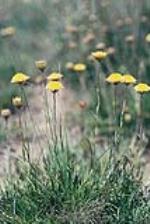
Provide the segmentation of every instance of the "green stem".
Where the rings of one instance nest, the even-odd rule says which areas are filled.
[[[20,135],[21,139],[22,149],[22,155],[25,160],[25,154],[24,145],[25,147],[24,142],[24,135],[23,131],[22,120],[21,112],[19,109],[18,114],[18,122]]]
[[[139,133],[140,139],[142,142],[143,128],[143,96],[141,93],[140,98],[140,112],[139,125]]]
[[[55,144],[57,143],[57,110],[56,95],[58,93],[54,92],[53,93],[53,127],[54,131],[53,129],[54,132]]]
[[[120,126],[119,124],[120,128],[120,131],[122,129],[123,125],[123,121],[125,110],[127,103],[127,92],[128,88],[126,87],[128,87],[126,84],[124,91],[123,97],[122,108],[120,118]]]
[[[30,119],[34,129],[35,134],[38,136],[38,135],[40,132],[39,128],[37,128],[37,127],[34,120],[31,112],[30,109],[27,97],[23,86],[20,86],[22,93],[24,97],[27,108],[29,113]],[[37,140],[41,150],[41,155],[43,152],[43,147],[39,138],[37,137]]]
[[[118,131],[117,116],[117,88],[115,84],[114,89],[114,110],[115,124],[114,140],[115,149],[116,151],[120,150],[118,148]]]

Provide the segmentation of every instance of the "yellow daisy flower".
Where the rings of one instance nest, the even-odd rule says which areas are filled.
[[[124,115],[124,120],[126,123],[130,123],[132,119],[132,115],[128,112],[127,111]]]
[[[1,115],[5,120],[6,118],[6,120],[10,117],[11,113],[10,109],[6,108],[7,109],[2,109],[1,111]]]
[[[136,79],[131,75],[130,74],[127,74],[123,75],[121,79],[121,83],[127,84],[127,85],[131,84],[135,84],[136,83]]]
[[[43,72],[47,66],[47,64],[46,60],[37,60],[39,61],[35,61],[35,64],[38,69]]]
[[[15,35],[16,31],[15,27],[10,26],[2,29],[1,29],[0,33],[2,37],[9,37]]]
[[[86,65],[81,63],[77,63],[79,64],[74,64],[73,70],[77,72],[82,72],[86,70]]]
[[[150,92],[150,86],[148,84],[144,83],[140,83],[138,84],[134,87],[135,91],[142,94],[143,93],[145,93]]]
[[[103,42],[99,42],[96,46],[96,48],[98,51],[103,50],[106,48],[106,44]]]
[[[20,84],[24,84],[31,78],[23,73],[17,73],[12,77],[11,82],[12,83]]]
[[[145,41],[148,43],[150,43],[150,33],[148,33],[145,37]]]
[[[63,84],[59,81],[49,81],[46,87],[46,89],[47,89],[52,92],[56,92],[62,89],[63,88]]]
[[[125,37],[125,41],[128,43],[132,43],[135,42],[135,36],[136,35],[132,34],[130,35],[129,35]]]
[[[106,53],[108,52],[102,51],[94,51],[96,52],[92,52],[91,54],[94,58],[95,59],[100,61],[101,60],[106,58],[108,54]]]
[[[50,81],[58,81],[64,76],[60,73],[54,72],[55,73],[52,73],[46,78]]]
[[[22,98],[18,96],[17,96],[12,99],[12,103],[16,108],[20,109],[22,107],[23,103],[22,102]]]
[[[70,62],[67,62],[65,66],[67,68],[65,69],[72,70],[73,70],[74,66],[74,63]]]
[[[113,84],[117,84],[121,82],[122,76],[120,73],[113,73],[111,74],[106,78],[106,82]]]

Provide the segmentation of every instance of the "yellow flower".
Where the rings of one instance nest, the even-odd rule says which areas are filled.
[[[145,41],[148,43],[150,43],[150,33],[148,33],[145,38]]]
[[[1,29],[0,33],[2,37],[7,37],[15,35],[16,31],[17,30],[13,27],[12,26],[8,27]]]
[[[1,115],[5,120],[6,118],[6,120],[10,117],[11,113],[10,109],[6,108],[7,109],[2,109],[1,111]]]
[[[86,65],[81,63],[77,63],[79,64],[74,64],[73,70],[77,72],[82,72],[86,70]]]
[[[12,103],[16,108],[20,109],[22,107],[23,103],[22,102],[22,98],[18,96],[17,96],[12,99]]]
[[[59,81],[49,81],[46,87],[46,89],[50,90],[50,91],[55,93],[56,92],[62,89],[63,88],[63,84]]]
[[[135,84],[136,83],[136,79],[131,75],[130,74],[127,74],[123,75],[121,79],[121,83],[128,84],[126,85],[131,84]]]
[[[54,72],[55,73],[52,73],[46,78],[50,81],[58,81],[64,76],[60,73]]]
[[[91,53],[92,55],[95,59],[100,61],[101,60],[106,58],[108,54],[106,53],[108,52],[102,51],[96,51]]]
[[[74,66],[74,63],[70,62],[67,62],[65,66],[67,68],[65,69],[72,70],[73,70]]]
[[[150,92],[150,86],[145,83],[140,83],[138,84],[134,87],[135,91],[142,94],[143,93]]]
[[[109,75],[106,79],[107,82],[113,84],[117,84],[121,82],[122,76],[120,73],[113,73]]]
[[[96,45],[96,49],[99,50],[104,50],[106,48],[106,44],[104,42],[100,42]]]
[[[128,112],[127,111],[124,115],[124,120],[126,123],[130,123],[132,119],[132,115]]]
[[[125,37],[125,41],[128,43],[132,43],[135,42],[135,36],[136,35],[132,34],[130,35],[129,35]]]
[[[11,83],[21,84],[25,84],[30,78],[30,77],[22,73],[16,73],[13,77],[12,76]]]
[[[43,72],[47,66],[47,64],[46,60],[37,60],[39,61],[35,61],[35,64],[38,69]]]

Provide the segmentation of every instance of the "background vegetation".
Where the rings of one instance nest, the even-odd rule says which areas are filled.
[[[74,93],[74,98],[81,110],[74,109],[65,115],[65,126],[70,133],[74,126],[78,125],[80,130],[79,135],[75,137],[75,144],[72,143],[74,139],[66,136],[64,129],[60,124],[57,143],[47,136],[51,143],[42,145],[41,150],[45,150],[47,154],[42,154],[40,163],[30,158],[30,150],[28,138],[22,146],[23,157],[16,158],[15,172],[7,177],[0,190],[0,223],[9,224],[82,224],[86,223],[105,224],[150,224],[150,202],[149,187],[143,184],[143,171],[146,165],[142,163],[143,155],[149,153],[150,139],[149,127],[150,123],[150,114],[149,93],[143,96],[142,114],[143,130],[142,138],[137,132],[137,124],[139,120],[139,96],[132,87],[127,87],[127,103],[123,117],[123,128],[119,130],[119,148],[114,143],[114,132],[116,132],[116,119],[118,124],[120,120],[121,106],[125,88],[121,85],[117,86],[117,102],[116,106],[117,116],[114,116],[114,106],[115,102],[113,94],[114,88],[106,84],[105,79],[111,72],[130,73],[140,82],[150,83],[149,73],[150,69],[150,41],[147,37],[150,32],[150,2],[146,0],[110,0],[101,1],[75,0],[3,0],[0,4],[0,47],[1,51],[0,64],[0,105],[1,109],[8,108],[17,116],[16,110],[12,104],[12,97],[20,94],[20,88],[9,83],[11,78],[16,72],[23,72],[31,77],[27,98],[35,93],[34,87],[37,83],[37,79],[41,74],[35,66],[35,60],[45,59],[48,65],[45,71],[46,75],[54,71],[60,71],[64,76],[64,87],[70,89],[65,98],[69,99],[70,93]],[[8,146],[10,138],[21,130],[16,131],[14,124],[9,131],[7,125],[2,125],[0,137],[1,141]],[[103,50],[108,52],[108,57],[100,63],[92,60],[91,53],[96,50]],[[75,63],[83,63],[87,66],[83,74],[76,73],[70,66]],[[25,102],[25,110],[34,117],[28,106],[29,102]],[[36,132],[38,128],[29,130],[25,129],[26,133]],[[28,124],[30,129],[33,121],[31,118]],[[21,92],[22,99],[26,101],[26,96]],[[98,83],[97,77],[101,78]],[[21,141],[20,136],[16,138]]]

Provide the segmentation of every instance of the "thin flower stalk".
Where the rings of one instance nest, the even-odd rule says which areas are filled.
[[[60,78],[61,80],[62,75],[59,74],[61,73],[55,73],[55,76],[54,73],[53,73],[49,76],[48,80],[48,84],[47,82],[46,89],[48,90],[52,93],[53,101],[53,134],[54,140],[53,138],[55,145],[57,142],[57,104],[56,100],[57,96],[57,92],[63,88],[63,83],[62,85]]]
[[[139,104],[140,102],[139,109],[139,119],[138,123],[139,122],[138,126],[139,128],[138,127],[139,131],[139,137],[142,142],[143,138],[144,131],[143,126],[143,96],[145,95],[141,94],[140,95]]]
[[[28,101],[24,87],[24,86],[21,85],[20,88],[22,94],[20,95],[23,95],[25,102],[26,105],[29,113],[31,123],[32,123],[34,131],[35,131],[35,135],[39,136],[37,135],[40,133],[39,126],[38,127],[36,123],[35,125],[34,117],[33,119],[32,113],[30,109],[29,102]],[[41,150],[41,152],[43,152],[43,148],[41,142],[39,138],[37,138],[38,143]]]
[[[22,118],[22,114],[20,110],[18,110],[18,122],[19,128],[20,136],[22,147],[22,155],[25,161],[26,156],[25,147],[25,141],[23,129]]]
[[[54,135],[55,143],[57,143],[57,100],[56,102],[57,98],[57,95],[56,97],[57,92],[53,92],[53,127]]]
[[[114,140],[115,150],[118,151],[119,150],[118,147],[118,129],[117,114],[117,87],[118,86],[114,85],[114,116],[115,122],[114,126],[115,126],[114,136]]]
[[[128,91],[128,86],[126,85],[124,89],[123,98],[122,107],[120,117],[120,126],[119,124],[120,128],[121,130],[123,127],[123,120],[126,107],[127,103],[127,97],[128,93],[127,95]]]

